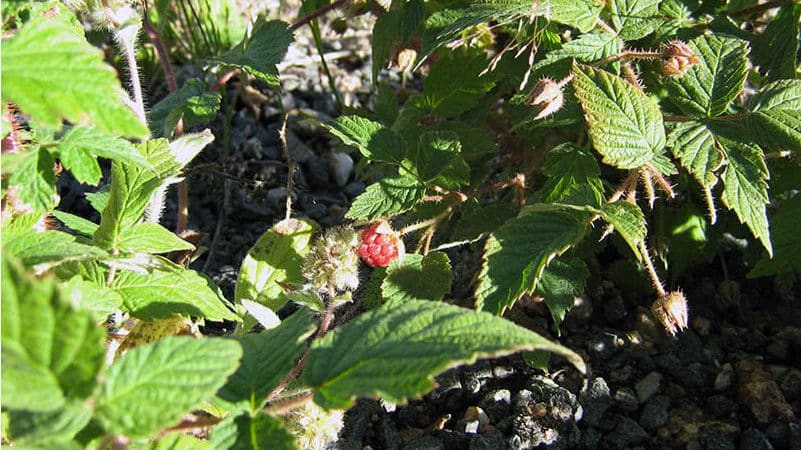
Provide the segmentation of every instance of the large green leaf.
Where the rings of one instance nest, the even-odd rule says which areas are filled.
[[[110,314],[121,308],[123,300],[121,296],[115,291],[104,284],[99,284],[94,281],[85,279],[78,275],[74,275],[66,284],[62,285],[64,296],[74,305],[92,312],[97,323],[101,323],[107,320]]]
[[[144,124],[140,123],[134,113],[123,101],[124,96],[114,69],[103,61],[102,51],[87,42],[84,36],[63,20],[42,18],[33,20],[23,26],[12,39],[2,41],[2,66],[1,70],[3,100],[15,103],[24,112],[31,115],[36,121],[52,129],[59,129],[63,118],[75,124],[92,125],[109,134],[136,137],[144,137],[148,132]]]
[[[509,222],[490,235],[485,246],[483,263],[475,293],[477,308],[500,315],[515,302],[522,294],[534,292],[544,269],[553,258],[581,240],[587,228],[588,216],[584,213],[543,204],[538,204],[525,208],[517,218]]]
[[[101,172],[96,157],[101,157],[124,163],[149,167],[147,159],[127,140],[108,136],[93,127],[83,127],[77,126],[70,129],[61,139],[59,143],[59,157],[63,165],[72,172],[78,181],[84,182],[94,185],[99,183]]]
[[[402,161],[405,155],[405,144],[403,140],[398,134],[376,122],[360,116],[352,115],[348,116],[342,116],[329,122],[320,124],[345,144],[356,147],[361,154],[373,161],[379,161],[398,164]]]
[[[221,96],[219,92],[209,93],[206,83],[198,79],[190,79],[177,91],[166,96],[151,108],[148,114],[149,126],[155,136],[171,137],[179,120],[182,120],[184,130],[210,122],[215,118],[220,107]]]
[[[794,78],[797,68],[797,55],[799,48],[799,25],[801,21],[801,4],[794,2],[785,2],[784,6],[779,10],[765,28],[763,32],[752,40],[753,56],[754,62],[760,66],[760,72],[766,74],[769,80],[773,81],[786,78]]]
[[[2,401],[3,409],[18,409],[36,412],[54,411],[62,407],[68,398],[84,399],[90,395],[94,389],[97,375],[103,364],[105,355],[104,342],[105,334],[88,312],[76,310],[64,300],[52,277],[37,278],[25,273],[16,262],[12,262],[4,255],[2,265]]]
[[[415,179],[407,176],[401,176],[392,178],[384,178],[369,186],[365,192],[356,197],[346,215],[347,218],[356,219],[374,219],[400,213],[412,209],[425,193],[425,186]]]
[[[275,311],[286,302],[284,286],[288,284],[302,284],[304,280],[301,267],[303,258],[309,250],[312,237],[317,227],[313,222],[299,219],[290,219],[281,221],[265,232],[251,248],[242,263],[236,284],[235,295],[235,303],[240,303],[242,299],[257,301]],[[247,328],[256,324],[252,322]]]
[[[600,168],[594,156],[589,151],[571,143],[566,143],[553,148],[547,154],[542,170],[548,177],[542,189],[543,201],[547,203],[555,202],[579,205],[589,205],[600,207],[604,200],[603,193],[603,186],[600,176]]]
[[[234,340],[215,338],[196,339],[181,336],[163,338],[153,343],[143,345],[130,350],[109,367],[96,399],[96,416],[108,432],[134,437],[151,435],[162,428],[174,424],[184,414],[201,405],[203,401],[213,396],[217,389],[222,386],[229,375],[235,371],[242,354],[242,347]]]
[[[383,68],[397,46],[405,45],[422,24],[426,16],[425,3],[421,0],[411,0],[396,4],[397,6],[379,16],[374,25],[371,39],[372,47],[372,79],[377,81],[379,72]]]
[[[267,399],[268,395],[290,371],[306,347],[306,340],[315,329],[311,311],[306,308],[301,308],[277,327],[257,334],[250,334],[237,338],[244,351],[244,355],[239,367],[229,378],[227,382],[218,392],[218,397],[227,402],[246,405],[252,413],[258,411]]]
[[[762,151],[759,147],[719,136],[717,137],[728,160],[728,164],[723,175],[724,190],[722,196],[723,203],[730,209],[734,211],[741,222],[745,224],[760,241],[771,257],[773,252],[770,236],[766,207],[769,200],[766,181],[769,176]]]
[[[175,266],[172,271],[156,270],[149,273],[140,273],[129,271],[118,271],[111,286],[123,298],[123,309],[133,316],[143,320],[150,320],[170,318],[178,314],[201,317],[211,321],[240,320],[229,308],[219,288],[208,278],[196,271]]]
[[[450,290],[452,279],[450,261],[447,255],[441,252],[433,252],[426,255],[408,254],[401,260],[396,258],[387,269],[387,274],[381,286],[383,298],[387,299],[404,301],[413,299],[426,300],[441,300]]]
[[[532,69],[537,70],[550,65],[571,58],[575,58],[578,62],[589,63],[595,62],[619,53],[623,50],[624,43],[617,35],[605,32],[583,33],[575,39],[565,43],[561,49],[553,50],[545,54],[545,58],[535,64]]]
[[[542,15],[547,19],[577,28],[580,32],[587,32],[594,28],[599,14],[603,6],[602,2],[595,0],[542,0],[533,4],[531,13]]]
[[[182,239],[159,224],[150,222],[142,222],[134,225],[122,231],[118,243],[119,250],[131,253],[149,253],[156,254],[165,253],[178,250],[194,250],[194,246],[188,242]]]
[[[699,122],[691,121],[677,124],[668,137],[668,145],[671,149],[673,154],[698,182],[705,187],[711,187],[715,185],[718,179],[716,172],[724,162],[723,153],[716,147],[714,135],[707,126]]]
[[[483,52],[471,52],[466,54],[458,53],[449,53],[438,61],[431,69],[424,82],[423,96],[419,99],[418,106],[427,111],[442,116],[453,116],[461,113],[478,104],[479,99],[495,85],[495,72],[483,73],[487,67],[488,63]],[[454,67],[458,66],[459,70],[453,71]]]
[[[801,246],[801,233],[798,233],[798,227],[801,222],[801,195],[796,195],[784,203],[779,211],[770,220],[774,253],[772,258],[762,258],[748,275],[752,277],[769,276],[784,273],[801,272],[801,256],[798,251]]]
[[[789,150],[797,152],[801,149],[801,104],[801,80],[781,80],[764,86],[752,99],[750,103],[754,112],[748,119],[748,125],[758,143],[766,148],[780,150]]]
[[[57,445],[57,441],[67,441],[73,439],[77,433],[87,425],[91,419],[92,410],[85,400],[72,400],[57,410],[49,412],[10,411],[9,436],[14,442],[16,447],[22,447],[29,446],[43,448],[62,448]]]
[[[261,450],[265,449],[278,450],[299,450],[295,436],[286,427],[283,420],[260,412],[254,416],[243,414],[229,417],[214,428],[211,433],[211,442],[214,448],[220,450]]]
[[[608,4],[608,9],[612,24],[619,33],[620,37],[625,40],[635,40],[640,39],[651,33],[660,25],[661,21],[655,18],[659,11],[659,0],[610,0]]]
[[[585,113],[594,146],[603,157],[603,162],[621,169],[635,168],[653,161],[655,156],[662,153],[665,142],[665,136],[661,110],[653,100],[624,80],[605,71],[574,63],[574,77],[573,84],[576,96],[579,100]]]
[[[644,243],[647,232],[647,224],[642,211],[636,204],[624,200],[620,200],[615,202],[605,204],[601,210],[601,215],[623,238],[632,250],[637,258],[642,261],[642,256],[640,250],[640,246]]]
[[[555,259],[544,271],[535,293],[543,298],[551,313],[557,332],[559,332],[559,326],[568,310],[572,308],[576,298],[583,295],[589,272],[585,263],[580,259],[573,257],[561,257]]]
[[[284,57],[289,46],[293,41],[294,37],[287,23],[276,20],[266,22],[261,21],[255,25],[252,34],[237,45],[224,56],[212,59],[212,61],[228,66],[242,69],[272,86],[279,86],[278,70],[276,66]]]
[[[584,373],[585,367],[580,357],[570,350],[552,342],[535,333],[496,316],[443,303],[420,300],[390,300],[379,309],[364,314],[313,343],[302,376],[305,383],[314,389],[314,401],[325,409],[348,408],[356,397],[380,397],[392,402],[402,402],[425,393],[434,387],[433,376],[446,369],[462,363],[470,363],[479,357],[499,356],[524,350],[544,350],[563,355]]]
[[[75,236],[57,230],[48,230],[40,233],[30,232],[4,232],[2,238],[3,250],[20,259],[24,265],[31,267],[42,265],[42,268],[53,265],[76,261],[98,259],[109,255],[105,251],[93,246],[76,242]]]
[[[415,158],[415,163],[419,177],[425,181],[429,181],[435,178],[448,168],[448,166],[456,160],[461,152],[461,145],[458,137],[455,133],[449,132],[441,132],[434,131],[430,132],[426,132],[421,135]]]
[[[40,148],[31,151],[29,155],[25,156],[23,161],[20,165],[8,179],[9,185],[18,187],[17,194],[22,202],[32,207],[34,211],[41,212],[48,211],[54,207],[58,198],[55,185],[56,179],[53,171],[54,167],[54,160],[47,150]]]
[[[689,46],[702,62],[693,66],[682,77],[669,79],[666,85],[669,93],[669,99],[679,107],[686,114],[698,117],[714,117],[726,112],[730,104],[741,92],[746,76],[747,67],[748,43],[737,38],[713,35],[702,35],[690,40]]]

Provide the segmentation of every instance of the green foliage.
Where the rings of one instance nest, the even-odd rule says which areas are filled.
[[[348,407],[356,396],[369,396],[380,395],[390,401],[397,402],[426,392],[433,387],[433,375],[457,363],[474,361],[477,357],[498,356],[522,350],[546,350],[564,356],[583,372],[585,367],[579,356],[566,348],[552,343],[535,333],[487,313],[473,311],[442,303],[414,300],[391,300],[379,309],[365,314],[314,343],[303,374],[305,383],[315,389],[315,402],[327,409]]]
[[[450,261],[446,254],[439,252],[434,252],[424,256],[413,254],[407,255],[401,260],[396,260],[388,267],[386,276],[382,285],[382,294],[384,299],[401,301],[416,300],[441,300],[450,290],[452,279]]]
[[[263,413],[259,413],[254,416],[243,414],[230,417],[214,428],[211,437],[211,443],[215,449],[244,450],[267,448],[279,450],[298,450],[295,438],[280,419]]]
[[[278,73],[276,66],[283,58],[289,46],[293,40],[293,36],[286,23],[274,20],[272,21],[260,21],[255,25],[252,33],[246,37],[230,51],[221,57],[212,58],[212,61],[228,67],[233,67],[242,69],[259,79],[273,86],[277,86],[279,82]]]
[[[412,209],[425,193],[425,186],[414,178],[405,176],[390,178],[384,178],[369,186],[365,192],[361,194],[355,199],[347,213],[346,217],[354,219],[373,219],[401,213]]]
[[[121,101],[120,85],[113,68],[103,62],[101,51],[91,46],[83,35],[78,33],[72,25],[60,19],[51,20],[39,19],[26,23],[12,39],[2,42],[2,99],[15,103],[42,124],[53,129],[59,129],[63,118],[77,124],[92,124],[105,133],[112,135],[118,134],[133,137],[142,137],[148,133],[132,110]]]
[[[178,122],[182,120],[183,128],[188,129],[199,125],[203,125],[214,119],[220,107],[221,98],[219,92],[209,93],[207,84],[197,79],[190,79],[177,91],[167,96],[152,107],[148,114],[149,127],[154,136],[171,136]]]

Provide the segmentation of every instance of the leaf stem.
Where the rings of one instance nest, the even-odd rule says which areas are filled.
[[[753,15],[767,11],[767,10],[783,6],[786,2],[786,0],[773,0],[762,4],[758,4],[741,10],[729,13],[728,15],[735,18],[739,19],[743,19]],[[798,1],[795,1],[791,3],[798,3]]]
[[[311,401],[313,397],[313,391],[306,391],[299,395],[267,405],[262,409],[268,414],[281,416],[286,414],[305,405]]]
[[[315,19],[345,4],[349,0],[337,0],[327,5],[316,10],[292,24],[289,28],[289,30],[293,31],[309,23]]]
[[[168,58],[168,55],[158,32],[152,25],[149,19],[148,2],[144,1],[143,25],[145,30],[157,53],[162,70],[163,71],[169,92],[173,93],[177,91],[177,86],[173,70]]]
[[[660,298],[665,297],[667,294],[654,266],[650,252],[644,239],[640,244],[640,248],[645,266],[652,283]]]

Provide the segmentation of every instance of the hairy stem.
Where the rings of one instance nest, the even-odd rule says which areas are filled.
[[[646,242],[643,240],[640,244],[640,250],[643,257],[643,261],[653,286],[657,292],[660,298],[666,296],[667,294],[656,270]]]
[[[121,49],[126,62],[130,80],[131,92],[134,110],[139,120],[143,125],[147,126],[147,122],[142,91],[141,82],[139,76],[138,64],[136,60],[135,44],[138,32],[138,25],[127,25],[122,28],[115,30],[115,37]]]

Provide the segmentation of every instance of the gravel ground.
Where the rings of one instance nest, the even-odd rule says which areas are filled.
[[[692,327],[675,338],[668,338],[647,312],[651,299],[619,280],[611,270],[595,268],[594,281],[563,323],[561,338],[555,334],[543,305],[524,302],[510,311],[508,317],[583,354],[591,371],[585,378],[560,360],[552,360],[548,374],[529,368],[519,356],[487,361],[449,371],[438,377],[438,387],[423,398],[402,406],[364,399],[348,412],[339,441],[330,448],[357,449],[473,449],[589,448],[801,449],[801,307],[801,285],[797,276],[765,281],[737,277],[738,253],[731,252],[729,270],[736,281],[725,280],[716,264],[700,267],[681,280],[690,303]],[[284,215],[287,169],[277,137],[281,119],[274,94],[264,90],[265,97],[253,102],[239,101],[232,125],[232,156],[222,159],[219,122],[212,127],[219,139],[190,166],[190,228],[206,235],[205,245],[214,247],[191,266],[209,273],[231,299],[238,267],[252,243]],[[290,110],[288,140],[290,154],[299,165],[292,194],[294,215],[310,217],[327,227],[341,223],[350,201],[365,189],[366,183],[355,176],[353,160],[317,127],[303,120],[308,117],[325,120],[338,114],[307,30],[300,30],[282,69],[285,107]],[[328,58],[346,106],[370,106],[369,18],[360,28],[335,37],[325,25]],[[85,189],[66,179],[61,182],[62,208],[91,217],[92,212],[81,196]],[[466,268],[478,265],[476,249],[452,250],[454,263]],[[470,271],[465,270],[454,286],[453,295],[468,293]],[[164,225],[173,227],[175,202],[168,204]],[[390,72],[383,75],[397,87],[398,75]],[[214,239],[220,219],[222,233]],[[597,267],[610,266],[601,260]]]

